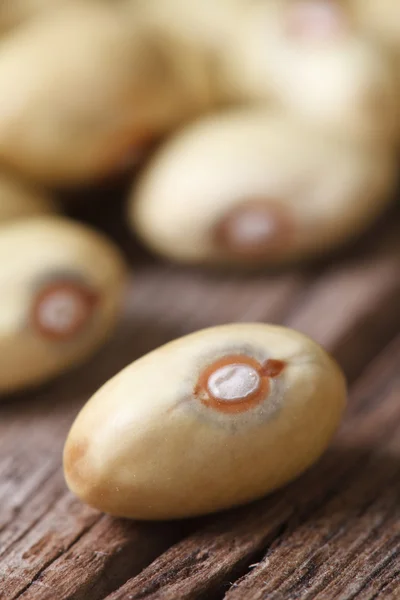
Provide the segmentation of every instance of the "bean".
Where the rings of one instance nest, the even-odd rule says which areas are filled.
[[[82,362],[101,346],[113,331],[120,313],[122,295],[125,281],[125,269],[124,262],[115,246],[101,235],[81,225],[60,217],[51,216],[34,218],[5,226],[0,231],[0,395],[38,385]]]
[[[35,179],[48,183],[67,185],[99,179],[122,170],[139,159],[153,141],[186,116],[191,109],[185,90],[180,88],[161,47],[154,40],[150,40],[138,20],[134,23],[116,6],[99,2],[70,3],[48,12],[41,18],[29,22],[3,41],[0,56],[0,87],[3,91],[0,106],[0,157],[4,163]]]
[[[139,519],[166,519],[188,517],[226,509],[258,498],[278,488],[299,475],[321,455],[336,429],[345,404],[346,390],[343,375],[336,364],[320,346],[300,333],[281,327],[263,324],[235,324],[206,329],[174,341],[137,360],[103,386],[81,411],[71,429],[64,449],[64,466],[67,483],[72,491],[88,504],[113,515]]]
[[[176,135],[154,158],[131,192],[128,208],[128,217],[132,227],[149,247],[168,258],[188,263],[227,264],[252,266],[271,265],[317,256],[347,241],[367,228],[389,203],[396,179],[396,166],[391,152],[366,147],[327,135],[279,112],[254,108],[234,110],[200,120]]]

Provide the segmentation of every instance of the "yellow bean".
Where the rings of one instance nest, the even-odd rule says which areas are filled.
[[[254,266],[277,264],[312,257],[340,245],[365,229],[390,202],[396,179],[396,165],[392,152],[368,147],[326,135],[284,114],[255,108],[249,108],[204,118],[178,134],[160,150],[132,190],[128,207],[128,216],[132,227],[149,247],[171,259],[188,263],[226,264]]]
[[[100,347],[113,331],[120,313],[121,303],[125,280],[125,266],[118,249],[101,235],[81,225],[60,217],[37,217],[0,228],[0,394],[6,394],[42,383],[84,360]]]
[[[174,341],[137,360],[103,386],[81,411],[71,429],[64,449],[64,464],[66,479],[71,490],[87,503],[110,514],[138,519],[165,519],[186,517],[213,512],[253,500],[270,492],[296,477],[312,464],[326,448],[339,422],[345,403],[346,391],[343,375],[336,364],[320,346],[300,333],[281,327],[262,324],[237,324],[207,329]]]
[[[87,2],[66,5],[26,24],[3,41],[0,54],[0,87],[3,91],[0,106],[0,160],[32,178],[47,182],[67,185],[104,177],[122,169],[139,158],[151,142],[187,116],[194,109],[182,82],[178,79],[157,41],[150,39],[138,20],[134,23],[126,18],[125,12],[110,4]]]

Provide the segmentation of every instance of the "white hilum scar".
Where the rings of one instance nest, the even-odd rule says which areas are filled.
[[[232,401],[237,401],[245,399],[259,389],[261,381],[258,373],[254,368],[249,365],[243,364],[227,365],[218,369],[209,377],[208,384],[209,391],[213,397],[219,400]]]
[[[51,296],[43,300],[39,309],[38,316],[41,325],[50,330],[62,333],[69,330],[75,323],[81,313],[82,305],[82,300],[77,295],[63,290],[51,294]]]
[[[235,221],[231,232],[232,238],[236,241],[238,245],[257,244],[257,243],[261,244],[267,242],[275,232],[275,224],[272,218],[268,218],[267,216],[254,211],[250,211],[242,215]]]

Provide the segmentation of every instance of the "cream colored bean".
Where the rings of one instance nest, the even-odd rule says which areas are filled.
[[[3,225],[4,223],[53,212],[57,209],[55,203],[50,199],[46,193],[36,187],[21,180],[10,174],[4,172],[0,174],[0,224]]]
[[[221,68],[221,84],[230,98],[251,101],[267,101],[275,103],[310,121],[346,136],[352,136],[373,143],[394,140],[399,130],[398,100],[395,68],[384,51],[362,35],[343,4],[329,0],[270,0],[269,2],[251,3],[244,9],[236,32],[227,45]]]
[[[0,395],[24,389],[42,383],[84,360],[100,347],[113,331],[120,312],[125,279],[125,264],[117,248],[103,236],[81,225],[60,217],[39,217],[1,227],[0,233]]]
[[[244,109],[208,117],[190,126],[163,147],[132,191],[128,207],[128,216],[132,227],[149,247],[170,259],[190,263],[255,265],[272,264],[311,257],[338,246],[361,232],[380,214],[390,201],[396,177],[396,165],[391,154],[328,137],[282,114],[258,109]]]
[[[324,451],[338,425],[345,403],[346,392],[344,378],[336,363],[314,342],[300,333],[281,327],[262,324],[223,325],[192,334],[159,348],[130,365],[100,389],[79,414],[69,434],[64,451],[65,478],[71,490],[87,503],[109,514],[139,519],[164,519],[188,517],[225,509],[256,499],[287,483],[308,468]]]
[[[42,18],[30,22],[3,41],[0,56],[0,86],[2,93],[0,108],[0,160],[33,178],[49,182],[68,184],[102,177],[119,170],[142,155],[149,142],[164,133],[198,108],[202,101],[199,91],[186,88],[180,73],[175,72],[164,53],[163,45],[149,39],[138,19],[133,23],[126,18],[126,13],[114,5],[88,1],[81,3],[72,3],[48,13]]]

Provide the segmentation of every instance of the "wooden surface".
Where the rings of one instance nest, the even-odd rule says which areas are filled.
[[[352,248],[318,265],[271,274],[246,275],[214,273],[162,264],[146,256],[108,216],[94,218],[122,240],[134,267],[122,325],[112,341],[87,365],[28,395],[10,399],[0,404],[0,600],[182,600],[186,599],[229,600],[334,600],[400,598],[400,229],[396,211]],[[61,471],[61,452],[65,436],[79,408],[104,381],[140,355],[178,336],[206,326],[235,321],[257,321],[283,323],[308,333],[331,351],[342,364],[351,385],[348,413],[331,447],[318,464],[293,484],[269,497],[241,509],[206,518],[174,523],[138,523],[112,519],[84,506],[66,490]]]

